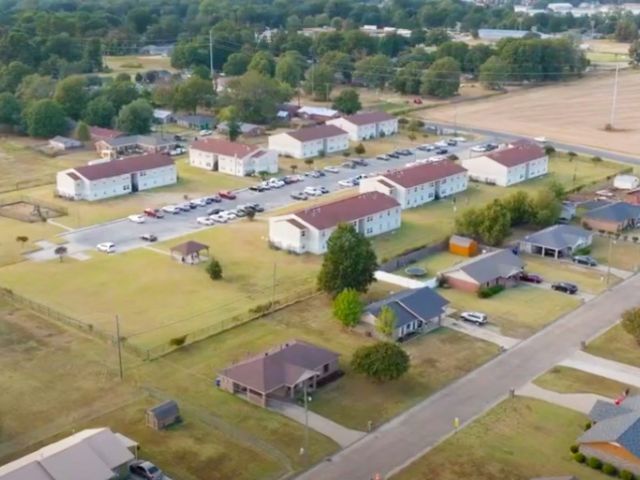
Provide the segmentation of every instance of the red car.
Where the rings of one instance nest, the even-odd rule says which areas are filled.
[[[416,104],[422,104],[423,102],[421,98],[414,98],[413,103]]]
[[[144,215],[149,217],[156,218],[163,218],[164,214],[158,209],[150,208],[148,208],[143,211]]]
[[[231,200],[236,199],[236,195],[232,192],[227,190],[223,190],[218,193],[219,196],[224,199],[228,199]]]
[[[522,272],[520,276],[520,280],[526,282],[539,284],[543,282],[543,278],[542,277],[538,275],[525,272]]]

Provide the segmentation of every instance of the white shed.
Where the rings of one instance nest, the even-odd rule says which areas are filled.
[[[640,186],[640,179],[633,175],[617,175],[614,179],[613,184],[614,188],[622,190],[632,190]]]

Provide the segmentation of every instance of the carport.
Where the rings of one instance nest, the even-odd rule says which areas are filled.
[[[582,228],[571,225],[554,225],[547,228],[526,236],[520,242],[520,249],[525,252],[536,255],[540,255],[544,257],[552,257],[556,259],[571,256],[575,250],[591,245],[592,241],[592,234]]]
[[[175,259],[181,261],[181,263],[195,264],[199,263],[208,257],[209,253],[209,246],[195,241],[191,240],[175,246],[170,249],[171,256]],[[206,252],[206,255],[202,255],[202,252]]]

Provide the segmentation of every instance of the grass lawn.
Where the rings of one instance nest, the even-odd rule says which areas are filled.
[[[640,368],[640,347],[633,337],[624,331],[620,324],[617,324],[610,329],[588,344],[586,351],[591,354],[623,363],[635,366]]]
[[[611,249],[611,255],[609,255],[610,248],[609,245],[610,240],[598,235],[594,235],[591,250],[591,255],[600,263],[605,264],[609,264],[613,267],[629,271],[636,271],[640,266],[640,244],[618,240],[612,240]]]
[[[48,239],[55,242],[54,236],[64,230],[50,224],[40,222],[32,223],[24,222],[4,217],[0,217],[0,266],[6,265],[19,262],[23,260],[22,253],[39,248],[35,244],[36,241]],[[15,240],[17,236],[26,236],[30,239],[24,246]]]
[[[598,63],[625,63],[629,61],[629,57],[627,54],[607,52],[587,52],[586,56],[591,62]]]
[[[130,55],[128,56],[104,56],[103,61],[111,70],[111,74],[115,75],[119,73],[127,73],[134,75],[137,73],[152,69],[157,70],[167,70],[173,72],[177,71],[171,65],[171,58],[158,55],[142,56]]]
[[[487,299],[482,299],[474,294],[453,289],[440,289],[439,293],[445,297],[451,302],[450,306],[460,311],[479,311],[488,314],[490,324],[497,325],[503,335],[519,338],[526,338],[562,315],[580,306],[580,301],[574,297],[548,290],[542,289],[527,285],[521,285],[515,288],[509,288],[495,296]]]
[[[536,477],[574,475],[582,480],[602,480],[606,477],[601,473],[579,464],[572,459],[569,447],[581,433],[586,417],[579,413],[538,400],[523,398],[515,398],[503,402],[467,427],[433,449],[395,476],[392,480],[457,480],[463,478],[478,480],[524,480]]]
[[[597,294],[602,292],[607,289],[606,278],[606,273],[588,267],[582,266],[567,262],[558,262],[552,259],[548,259],[537,256],[526,255],[522,257],[525,262],[527,271],[540,275],[548,282],[566,281],[576,284],[580,290],[592,294]],[[620,278],[611,274],[610,286],[620,282]]]
[[[540,387],[560,393],[592,393],[612,398],[619,396],[626,388],[632,388],[627,385],[607,378],[592,374],[568,367],[556,366],[541,376],[534,380],[534,383]]]
[[[417,262],[411,264],[410,266],[402,268],[395,272],[396,273],[405,276],[409,276],[405,273],[405,269],[411,267],[420,267],[426,269],[426,276],[430,278],[437,275],[440,272],[450,268],[457,264],[468,260],[468,257],[453,254],[447,251],[443,251],[431,255]]]

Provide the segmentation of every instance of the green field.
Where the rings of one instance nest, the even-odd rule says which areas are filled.
[[[613,398],[619,396],[626,388],[630,388],[628,385],[603,377],[567,367],[560,366],[556,366],[541,376],[535,379],[534,383],[540,387],[560,393],[591,393]]]
[[[173,72],[177,71],[171,65],[171,61],[170,57],[158,56],[143,56],[130,55],[126,56],[104,56],[103,59],[105,64],[111,71],[113,75],[120,73],[127,73],[131,75],[149,70],[167,70]]]
[[[16,263],[23,260],[22,254],[31,250],[39,248],[34,242],[47,239],[53,239],[59,233],[63,232],[63,230],[51,224],[39,222],[31,223],[23,222],[4,217],[0,217],[0,267],[6,265]],[[29,240],[23,245],[15,240],[19,236],[27,236]]]
[[[430,278],[435,276],[439,273],[453,267],[457,264],[468,260],[468,257],[464,257],[459,255],[453,254],[447,251],[443,251],[427,256],[427,257],[412,264],[406,267],[401,268],[394,273],[405,276],[410,276],[404,271],[410,267],[420,267],[425,269],[426,273],[426,277]]]
[[[624,331],[620,323],[616,325],[588,344],[586,351],[594,355],[635,366],[640,368],[640,347],[633,337]]]
[[[465,478],[476,480],[524,480],[536,477],[551,477],[574,475],[582,480],[602,480],[606,477],[601,473],[579,464],[572,459],[569,447],[581,433],[587,417],[576,412],[541,401],[519,397],[504,401],[467,427],[433,449],[395,476],[392,480],[457,480]]]

